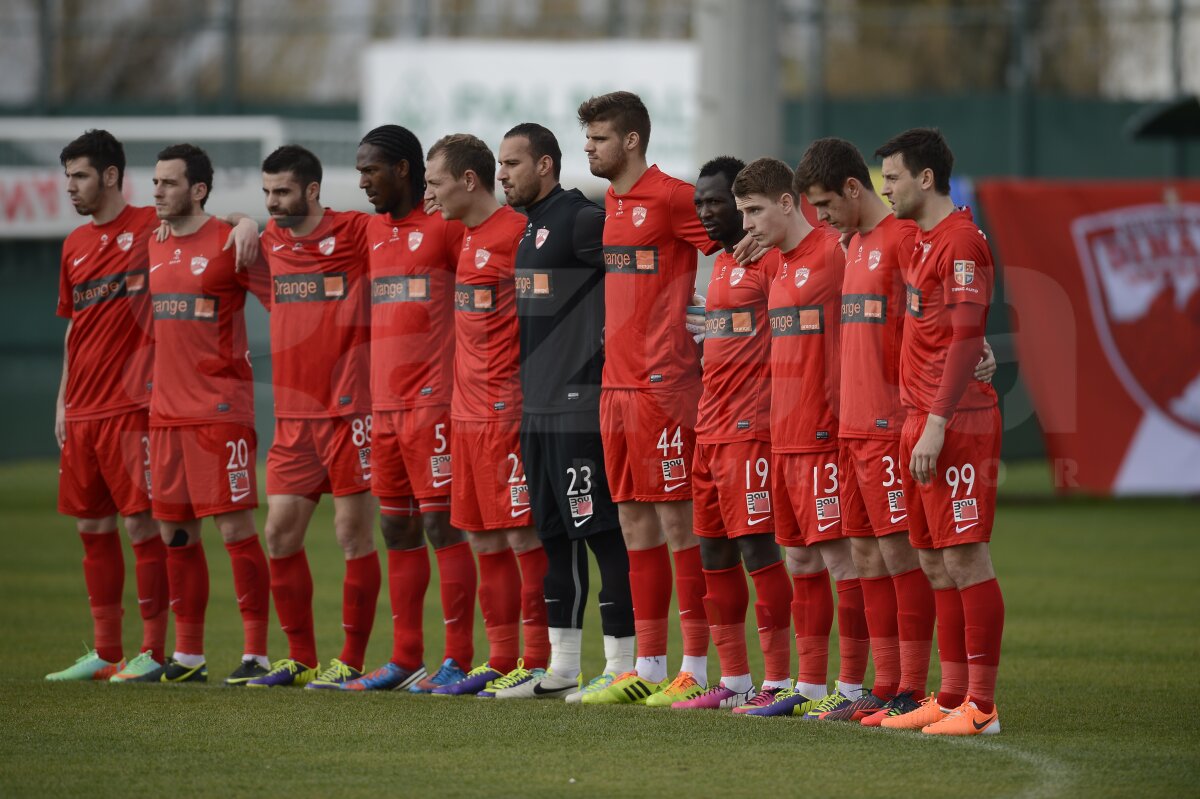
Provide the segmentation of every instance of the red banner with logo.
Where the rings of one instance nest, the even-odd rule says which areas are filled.
[[[1200,492],[1200,181],[1075,182],[981,181],[978,193],[1002,268],[1019,366],[1041,423],[1059,489],[1118,494],[1192,494]]]

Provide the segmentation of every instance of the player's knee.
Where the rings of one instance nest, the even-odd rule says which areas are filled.
[[[495,554],[509,548],[508,540],[504,535],[493,532],[468,532],[467,536],[472,550],[476,555]]]
[[[510,531],[507,535],[508,542],[515,554],[520,555],[538,548],[543,545],[532,528],[523,528],[515,531]]]
[[[960,590],[995,577],[987,544],[968,544],[959,546],[949,547],[942,550],[945,570],[949,578]]]
[[[917,551],[910,545],[907,532],[900,532],[878,539],[879,549],[890,574],[895,575],[902,574],[920,567],[920,562]]]
[[[825,564],[819,552],[814,547],[785,547],[785,566],[790,575],[812,574],[825,570]]]
[[[465,539],[463,532],[453,527],[450,523],[448,512],[425,512],[421,517],[425,535],[432,546],[436,549],[440,549],[462,543]]]
[[[740,550],[742,558],[749,572],[755,572],[773,565],[781,560],[779,546],[775,541],[773,535],[753,535],[737,539],[737,544]]]
[[[700,551],[702,567],[706,570],[715,571],[729,569],[739,565],[741,561],[738,545],[728,539],[700,537]]]
[[[382,514],[380,518],[380,528],[386,547],[390,550],[404,550],[415,549],[423,544],[420,518],[416,516],[397,516]]]
[[[128,536],[131,542],[136,544],[150,539],[159,533],[158,526],[148,511],[122,518]],[[96,526],[86,532],[92,532],[116,529],[116,517],[109,517],[102,520],[86,520],[95,522],[99,521],[106,526]],[[80,532],[85,532],[81,525]]]

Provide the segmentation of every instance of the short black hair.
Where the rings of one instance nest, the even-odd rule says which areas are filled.
[[[202,209],[212,191],[213,181],[213,166],[207,153],[202,149],[190,143],[181,143],[166,147],[157,154],[157,161],[182,160],[186,168],[184,173],[189,186],[201,184],[206,185],[206,195],[201,201]]]
[[[100,129],[89,129],[65,146],[60,153],[60,163],[65,167],[68,161],[86,157],[93,168],[101,175],[108,167],[116,167],[118,176],[117,187],[122,188],[126,159],[122,143],[106,130]]]
[[[300,184],[302,189],[315,182],[320,185],[323,175],[321,163],[315,154],[300,145],[288,144],[277,148],[263,161],[261,169],[263,173],[275,175],[285,172],[291,172]]]
[[[371,129],[361,140],[360,144],[368,144],[378,148],[388,163],[393,166],[403,161],[408,163],[410,184],[414,197],[421,197],[425,187],[425,168],[424,151],[416,135],[406,128],[398,125],[388,124]]]
[[[847,180],[853,177],[866,188],[873,190],[869,169],[863,157],[855,145],[844,139],[833,137],[825,137],[813,141],[804,153],[796,169],[794,187],[798,194],[803,194],[815,184],[840,196]]]
[[[549,156],[552,161],[555,180],[560,178],[562,154],[560,146],[553,132],[538,123],[527,122],[516,125],[504,134],[505,139],[519,136],[526,138],[535,161],[544,156]]]
[[[722,155],[709,160],[701,167],[698,177],[702,178],[720,174],[725,177],[731,188],[739,172],[746,167],[744,162],[734,156]]]
[[[936,128],[913,128],[896,135],[890,139],[875,151],[875,156],[882,159],[897,154],[901,154],[905,166],[911,175],[916,175],[928,168],[933,172],[935,190],[940,194],[950,195],[950,179],[954,160],[954,156],[940,130]]]

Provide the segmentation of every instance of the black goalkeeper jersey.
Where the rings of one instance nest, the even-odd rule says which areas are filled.
[[[598,409],[604,360],[603,341],[605,315],[602,237],[605,218],[604,210],[576,189],[566,191],[559,185],[547,197],[525,209],[529,220],[516,255],[517,312],[520,328],[520,375],[526,413],[543,414]]]

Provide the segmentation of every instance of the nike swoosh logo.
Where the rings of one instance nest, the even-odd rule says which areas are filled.
[[[756,519],[752,518],[748,518],[748,524],[752,526],[765,521],[769,520],[771,518],[770,514],[765,516],[761,516]]]
[[[691,608],[686,610],[681,610],[680,609],[679,614],[682,618],[682,616],[690,613],[692,612]]]
[[[237,597],[236,600],[237,604],[242,604],[251,594],[246,594]]]
[[[599,603],[599,607],[602,607],[614,605],[616,603],[609,601],[611,602],[603,602]]]
[[[286,244],[277,244],[272,246],[272,252],[276,252],[286,247]]]
[[[163,263],[159,263],[154,265],[149,268],[149,272],[153,272],[162,266],[163,266]]]
[[[541,688],[541,684],[540,682],[534,685],[533,690],[534,694],[537,695],[558,694],[570,688],[574,688],[574,686],[568,686],[565,688],[558,689],[544,690]]]
[[[139,605],[152,603],[153,599],[154,598],[149,598],[145,599],[141,598],[138,598],[138,601]]]
[[[903,514],[899,516],[891,515],[891,523],[894,524],[899,523],[907,518],[907,514]]]
[[[525,624],[530,624],[534,623],[537,619],[522,619],[522,623]]]
[[[986,656],[986,652],[985,654],[972,655],[968,655],[968,661],[969,661],[980,658]]]
[[[574,527],[578,528],[587,523],[591,521],[592,517],[588,517],[581,520],[574,520]]]
[[[231,501],[238,502],[248,497],[250,492],[247,491],[240,494],[231,495]]]
[[[974,522],[966,525],[956,525],[956,533],[959,534],[975,526],[977,526],[978,522]]]
[[[90,257],[90,253],[86,255],[79,258],[73,259],[73,265],[77,266]]]
[[[672,485],[666,485],[664,489],[668,492],[672,492],[677,489],[685,485],[686,485],[686,481],[682,482]]]
[[[981,731],[988,726],[995,720],[995,716],[993,715],[981,723],[972,721],[972,723],[976,731]]]
[[[515,518],[528,512],[529,514],[530,508],[525,508],[521,510],[513,510],[510,512],[512,517]]]
[[[839,523],[841,519],[833,521],[823,525],[818,525],[818,531],[821,532],[826,530]]]
[[[768,626],[761,626],[763,627],[758,627],[758,631],[761,632],[769,630],[771,628]]]
[[[452,619],[443,619],[444,625],[448,625],[455,622],[459,620],[459,617],[456,617]]]
[[[377,250],[387,242],[380,242],[376,242],[373,246],[373,250]]]
[[[559,599],[555,598],[549,598],[545,599],[545,601],[546,605],[547,604],[560,601]],[[612,603],[607,603],[610,604]]]
[[[431,485],[435,488],[441,487],[450,483],[453,478],[447,478],[440,481],[435,480]]]

